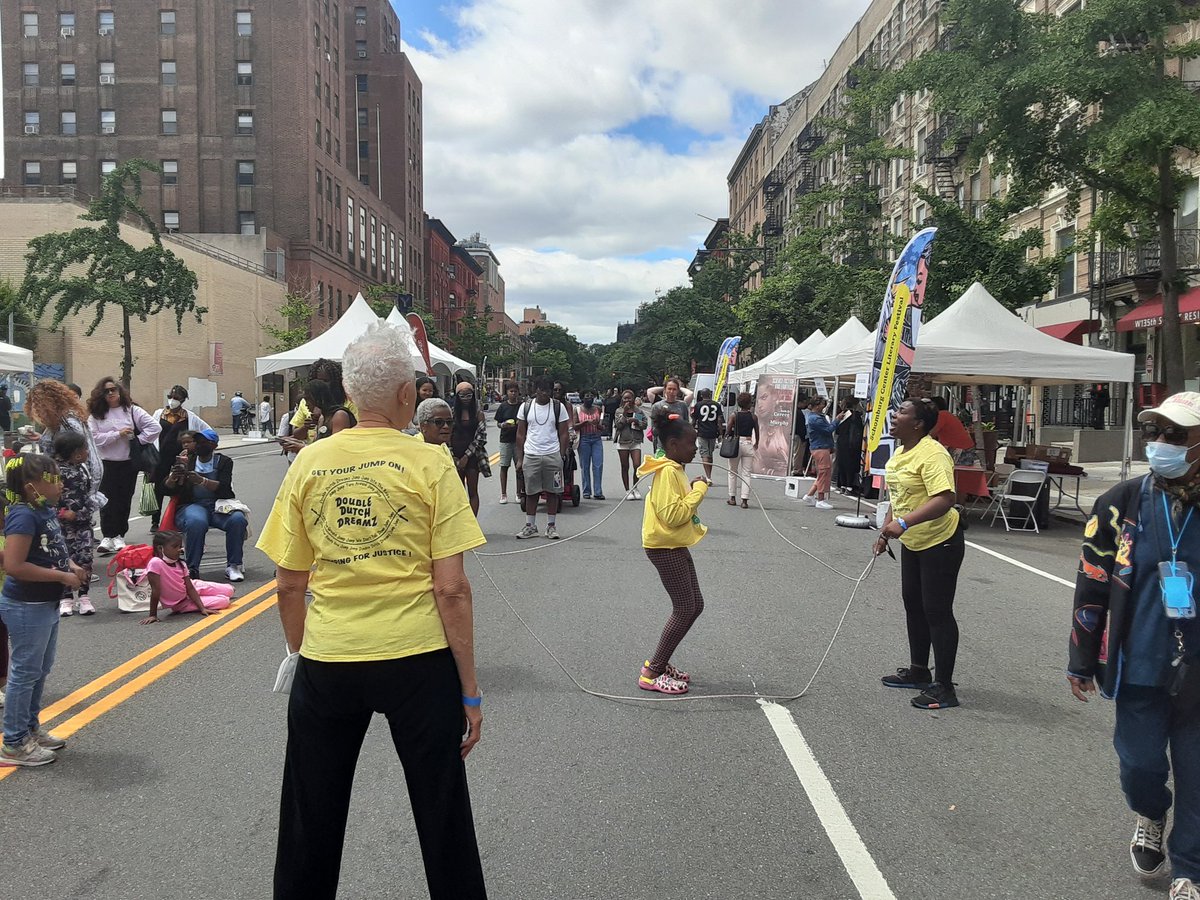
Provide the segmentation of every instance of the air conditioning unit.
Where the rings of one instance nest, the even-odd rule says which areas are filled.
[[[63,38],[72,38],[75,34],[75,30],[73,26],[69,27],[64,27],[60,29],[60,36]]]
[[[366,59],[368,55],[366,50],[357,50],[357,58],[362,59]]]
[[[107,135],[115,134],[116,128],[115,124],[104,124],[101,129],[103,134],[109,134]]]
[[[29,135],[34,135],[39,133],[40,129],[40,125],[25,125],[24,128],[24,134]]]
[[[114,85],[116,81],[115,75],[109,74],[101,74],[99,77],[99,83],[102,85]]]
[[[113,29],[108,27],[103,27],[98,30],[98,36],[109,36],[113,33]]]

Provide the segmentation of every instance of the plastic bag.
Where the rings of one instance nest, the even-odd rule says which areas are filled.
[[[143,485],[138,508],[139,515],[146,516],[151,516],[160,509],[155,491],[155,486],[153,482],[147,480]]]

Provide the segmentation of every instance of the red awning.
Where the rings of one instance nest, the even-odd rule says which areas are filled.
[[[1038,330],[1055,338],[1076,344],[1082,344],[1082,335],[1099,331],[1099,322],[1091,319],[1068,322],[1038,327]]]
[[[1120,319],[1117,323],[1117,331],[1124,332],[1142,329],[1153,329],[1161,327],[1163,319],[1163,306],[1161,294],[1140,304]],[[1200,323],[1200,287],[1194,287],[1179,296],[1180,321],[1186,323]]]

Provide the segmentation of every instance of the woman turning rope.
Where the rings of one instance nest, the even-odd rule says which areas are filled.
[[[654,475],[644,512],[642,538],[647,557],[657,570],[671,600],[673,608],[652,659],[645,661],[637,684],[641,689],[669,694],[684,694],[689,688],[690,676],[670,664],[671,656],[703,610],[704,603],[689,547],[699,542],[708,530],[696,515],[711,483],[701,475],[688,482],[682,468],[696,456],[696,431],[687,419],[663,405],[653,416],[653,428],[665,455],[648,459],[638,470],[638,476]]]

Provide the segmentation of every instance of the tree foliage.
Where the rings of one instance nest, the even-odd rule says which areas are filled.
[[[1007,171],[1017,192],[1040,196],[1054,188],[1065,188],[1070,216],[1079,209],[1082,193],[1094,191],[1098,204],[1089,230],[1115,242],[1130,242],[1129,224],[1141,226],[1139,233],[1155,232],[1162,250],[1160,289],[1165,297],[1162,357],[1168,388],[1179,391],[1183,380],[1181,334],[1177,317],[1180,282],[1176,258],[1175,213],[1184,178],[1176,163],[1181,153],[1200,152],[1200,99],[1179,79],[1167,74],[1168,64],[1200,55],[1200,44],[1173,42],[1176,28],[1195,16],[1194,4],[1185,0],[1093,0],[1068,14],[1028,13],[1011,0],[950,0],[943,18],[953,27],[951,47],[919,56],[900,70],[891,87],[894,92],[930,89],[935,110],[954,117],[959,132],[951,138],[966,141],[969,159],[993,154],[993,171]]]
[[[489,331],[489,325],[492,311],[490,306],[485,308],[482,315],[477,312],[474,306],[470,305],[466,309],[458,324],[459,328],[451,341],[453,352],[458,356],[481,367],[486,357],[493,364],[503,344],[503,336]]]
[[[118,309],[122,318],[123,347],[122,380],[129,386],[134,362],[130,326],[133,318],[143,322],[164,311],[173,312],[180,334],[184,315],[194,315],[198,323],[207,310],[196,305],[197,278],[178,256],[163,247],[158,228],[141,206],[142,170],[158,171],[156,166],[139,158],[120,165],[102,180],[101,191],[82,218],[100,225],[38,236],[30,241],[25,275],[17,300],[40,316],[53,305],[52,327],[57,327],[68,317],[80,316],[90,309],[92,318],[85,333],[93,334],[110,308]],[[150,245],[139,250],[121,237],[121,220],[131,219],[150,234]]]
[[[36,321],[26,306],[18,301],[18,292],[10,280],[2,280],[0,284],[0,329],[7,329],[7,318],[11,314],[13,318],[13,344],[35,352],[37,348],[38,334]],[[7,331],[5,330],[3,339],[7,340]]]
[[[596,360],[590,349],[578,341],[567,329],[555,324],[537,326],[528,334],[533,346],[530,362],[535,377],[547,376],[554,380],[563,382],[572,389],[580,390],[592,386],[596,373]]]
[[[277,311],[282,324],[278,325],[272,322],[263,323],[262,327],[271,341],[268,348],[271,353],[278,353],[293,349],[306,343],[310,337],[310,324],[314,314],[314,308],[311,296],[300,291],[290,291],[285,294],[284,300]]]

